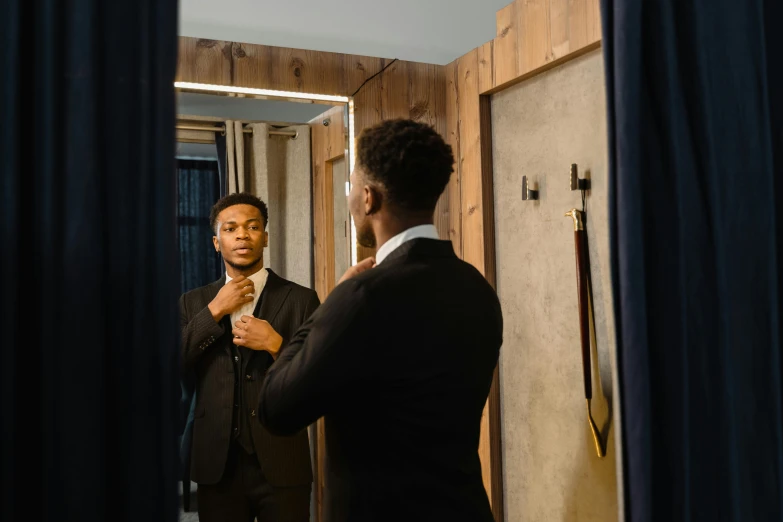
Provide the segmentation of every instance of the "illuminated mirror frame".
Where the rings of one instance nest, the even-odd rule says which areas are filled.
[[[353,171],[355,163],[355,144],[354,103],[353,97],[262,89],[186,82],[174,82],[175,89],[181,92],[185,92],[202,94],[207,93],[216,93],[228,95],[240,95],[247,98],[264,99],[302,103],[318,103],[326,105],[344,104],[348,112],[348,144],[349,174]],[[351,238],[350,247],[351,265],[355,265],[357,261],[357,255],[356,232],[353,217],[349,215],[351,230]]]

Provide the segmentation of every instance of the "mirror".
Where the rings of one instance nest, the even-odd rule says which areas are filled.
[[[200,240],[212,232],[203,227],[209,214],[204,198],[214,203],[220,196],[229,193],[247,191],[259,196],[269,206],[269,244],[264,253],[265,265],[282,277],[316,290],[323,300],[351,263],[351,222],[346,200],[349,176],[348,104],[224,93],[207,93],[179,88],[177,95],[177,154],[181,236],[189,241],[197,232],[194,222],[201,222]],[[199,253],[182,251],[183,292],[206,284],[204,275],[210,267],[218,278],[223,269],[212,259],[204,260]],[[329,186],[314,186],[315,176],[324,176]],[[203,180],[195,181],[200,176],[210,176],[214,183],[208,188]],[[326,266],[318,275],[320,253]],[[197,168],[204,168],[213,174],[196,174]],[[345,143],[336,145],[338,139]]]
[[[226,274],[225,264],[213,245],[213,232],[209,220],[210,209],[220,197],[237,192],[249,192],[264,200],[268,209],[268,244],[263,250],[264,266],[281,278],[316,291],[322,302],[356,256],[347,199],[352,152],[351,103],[350,99],[297,99],[295,93],[259,93],[210,91],[202,86],[179,86],[177,90],[176,155],[182,293],[214,283]],[[201,383],[183,383],[183,405],[191,405],[181,447],[181,457],[187,469],[193,450],[193,428],[198,417],[196,391],[202,389]],[[311,519],[315,519],[320,484],[318,455],[323,454],[321,428],[312,425],[308,433],[314,476],[310,505]],[[196,483],[183,478],[180,520],[198,521]]]

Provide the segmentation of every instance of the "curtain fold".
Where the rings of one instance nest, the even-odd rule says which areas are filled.
[[[218,161],[219,177],[220,175],[219,186],[219,197],[222,197],[228,194],[228,183],[227,160],[227,144],[225,135],[220,133],[215,133],[215,138]]]
[[[225,121],[226,131],[226,148],[228,180],[228,194],[248,191],[248,178],[249,174],[245,154],[247,135],[243,131],[244,124],[240,121],[232,120]]]
[[[604,0],[601,4],[608,104],[610,181],[609,197],[613,287],[617,330],[626,519],[633,522],[719,520],[739,522],[783,520],[783,307],[782,265],[783,219],[781,69],[783,62],[782,9],[780,2],[713,0],[639,2],[630,0]]]
[[[177,55],[177,2],[170,0],[126,2],[68,2],[7,0],[0,18],[0,71],[0,162],[3,240],[0,328],[4,335],[0,368],[0,459],[2,463],[1,520],[56,520],[65,522],[177,520],[179,360],[179,272],[176,236],[175,119],[174,81]]]
[[[234,123],[231,119],[225,122],[226,134],[226,148],[228,187],[228,194],[239,192],[242,192],[239,186],[240,181],[239,181],[237,172],[236,149],[237,151]]]
[[[181,274],[180,292],[183,293],[210,283],[218,279],[222,274],[224,269],[219,256],[212,248],[212,238],[214,234],[210,227],[209,216],[212,207],[219,198],[220,188],[220,180],[218,162],[201,160],[188,160],[178,159],[176,163],[178,182],[178,208],[177,212]]]
[[[305,287],[312,287],[313,281],[312,249],[313,245],[312,220],[312,189],[310,137],[310,125],[296,125],[277,130],[296,132],[296,138],[273,136],[268,138],[269,143],[277,149],[277,157],[281,159],[284,167],[279,169],[269,169],[269,197],[272,204],[270,211],[270,222],[277,224],[276,232],[279,236],[273,244],[274,250],[272,259],[276,270],[287,278]]]
[[[219,161],[191,160],[178,159],[176,163],[178,184],[178,206],[177,215],[179,234],[179,246],[181,273],[181,293],[206,285],[220,278],[224,271],[224,267],[221,256],[212,249],[212,238],[214,234],[210,227],[209,216],[211,208],[220,196],[221,185]],[[181,431],[179,449],[182,468],[182,501],[185,512],[190,510],[190,458],[192,443],[192,428],[195,412],[195,376],[191,373],[183,374],[181,381],[181,395],[180,404],[184,426]]]
[[[253,123],[246,125],[254,132],[242,133],[243,123],[229,120],[226,124],[227,130],[226,141],[229,185],[228,193],[248,192],[257,196],[267,203],[269,211],[269,222],[266,227],[269,234],[269,245],[264,252],[265,265],[283,277],[308,287],[312,287],[312,233],[310,137],[309,125],[298,125],[285,128],[274,127],[275,130],[292,131],[297,133],[296,140],[283,136],[270,136],[269,132],[273,127],[266,123]]]
[[[269,235],[269,245],[265,252],[265,264],[280,276],[307,287],[312,286],[312,225],[311,192],[310,130],[308,125],[299,125],[283,128],[274,127],[275,130],[296,132],[296,139],[283,136],[270,136],[269,132],[273,127],[265,123],[249,124],[253,131],[252,135],[247,135],[245,148],[248,168],[245,185],[248,191],[255,194],[267,203],[269,211],[269,222],[267,228]]]

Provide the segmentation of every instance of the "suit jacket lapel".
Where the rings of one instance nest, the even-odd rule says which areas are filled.
[[[254,312],[254,316],[264,320],[272,324],[291,290],[289,285],[281,278],[275,274],[272,270],[268,270],[268,276],[267,281],[258,303]]]
[[[268,270],[268,278],[253,314],[255,317],[266,321],[274,327],[274,320],[276,317],[291,290],[289,285],[281,278],[275,274],[272,270]],[[258,352],[252,351],[246,362],[255,357]]]

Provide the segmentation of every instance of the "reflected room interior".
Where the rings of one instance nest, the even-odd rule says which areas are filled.
[[[225,268],[219,253],[212,248],[213,231],[209,222],[210,209],[220,197],[237,192],[249,192],[267,202],[269,244],[264,250],[264,265],[281,277],[317,291],[323,300],[351,263],[356,251],[352,247],[352,226],[346,198],[349,189],[350,159],[350,115],[348,102],[332,102],[285,96],[206,92],[197,89],[177,88],[176,161],[178,198],[177,209],[182,293],[211,283],[223,277]],[[183,479],[180,485],[180,521],[197,521],[197,484]],[[312,459],[317,472],[317,428],[315,424],[308,429]],[[181,446],[181,459],[184,464],[189,460],[188,433],[186,429]],[[328,142],[328,159],[313,153],[313,139],[319,143],[318,151]],[[317,487],[313,487],[311,509],[313,520]],[[196,399],[183,395],[183,402],[190,402],[191,412]]]

